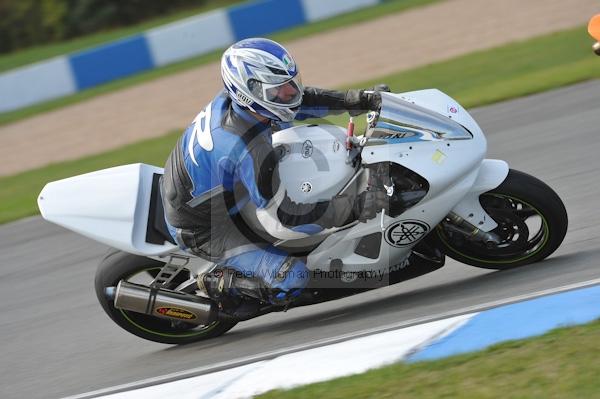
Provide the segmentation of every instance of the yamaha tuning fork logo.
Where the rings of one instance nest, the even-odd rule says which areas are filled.
[[[387,228],[384,235],[387,243],[392,246],[398,248],[413,244],[425,236],[429,232],[430,228],[428,224],[424,222],[416,220],[402,220],[404,221],[399,221],[392,224]]]

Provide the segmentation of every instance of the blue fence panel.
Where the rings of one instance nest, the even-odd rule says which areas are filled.
[[[145,37],[140,35],[129,38],[71,55],[69,59],[75,78],[76,83],[79,90],[91,87],[120,78],[150,69],[154,67],[147,42]]]
[[[250,37],[262,36],[277,31],[306,23],[306,18],[304,13],[304,9],[300,0],[266,0],[232,7],[228,10],[230,21],[236,40],[239,40]]]

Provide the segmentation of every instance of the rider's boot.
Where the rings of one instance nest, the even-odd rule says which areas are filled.
[[[264,286],[259,279],[246,277],[241,272],[225,267],[218,266],[205,273],[199,275],[197,281],[199,289],[203,292],[210,298],[217,302],[222,310],[229,315],[239,319],[249,318],[256,314],[259,310],[262,302],[266,301]]]
[[[215,266],[213,269],[198,276],[198,288],[210,298],[214,300],[228,313],[232,315],[236,314],[241,317],[246,316],[253,312],[257,312],[261,306],[266,306],[273,305],[279,307],[287,308],[299,295],[302,289],[294,289],[289,291],[285,291],[275,288],[269,288],[262,279],[254,277],[245,276],[243,273],[231,268],[219,266]]]
[[[227,297],[236,296],[246,296],[260,300],[264,298],[263,292],[265,287],[258,278],[246,277],[243,273],[231,268],[219,266],[217,265],[211,270],[198,276],[198,287],[210,297],[215,300],[219,300]]]

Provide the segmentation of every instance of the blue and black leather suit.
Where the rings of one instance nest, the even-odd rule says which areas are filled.
[[[279,158],[272,145],[271,135],[274,130],[288,127],[290,123],[260,122],[248,111],[232,101],[224,90],[201,112],[180,138],[166,163],[162,186],[166,220],[171,234],[179,246],[195,254],[258,279],[269,294],[267,299],[273,302],[290,299],[306,286],[310,275],[302,258],[291,258],[288,253],[273,246],[273,242],[283,239],[301,238],[329,227],[344,225],[352,220],[354,199],[339,195],[329,201],[307,204],[296,203],[290,200],[280,183],[278,169]],[[295,119],[303,119],[354,110],[354,114],[371,107],[362,91],[352,90],[345,92],[306,88],[301,108]]]

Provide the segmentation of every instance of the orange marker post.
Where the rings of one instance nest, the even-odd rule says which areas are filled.
[[[593,47],[594,51],[597,55],[600,55],[600,14],[599,14],[595,16],[589,21],[588,27],[588,31],[591,36],[596,40],[597,40],[597,44],[596,42]]]
[[[600,41],[600,14],[599,14],[595,16],[589,21],[588,27],[588,31],[591,36],[598,41]]]

